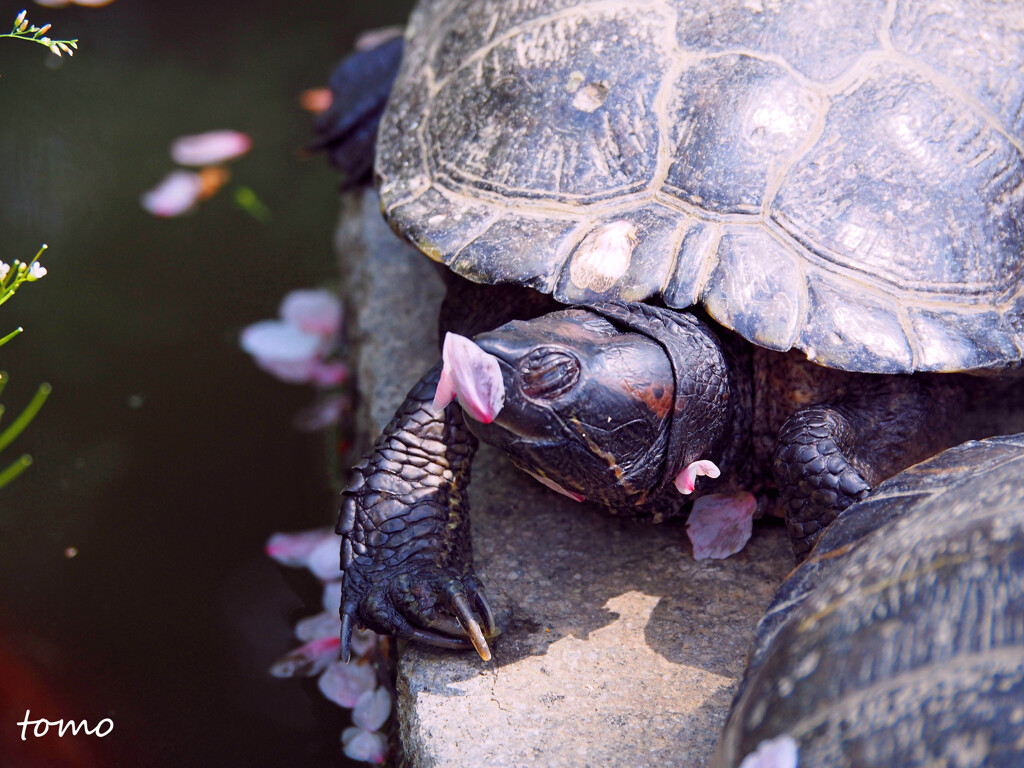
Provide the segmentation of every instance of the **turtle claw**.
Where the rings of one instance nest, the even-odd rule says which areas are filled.
[[[481,628],[475,617],[465,594],[460,593],[453,596],[453,604],[460,623],[483,661],[489,661],[492,656]]]
[[[364,595],[346,595],[342,610],[341,657],[348,659],[352,628],[356,619],[377,633],[393,635],[398,638],[443,648],[465,650],[474,648],[485,662],[492,656],[486,639],[498,634],[493,614],[475,577],[462,577],[448,569],[424,569],[419,571],[383,576],[383,582],[372,586]]]

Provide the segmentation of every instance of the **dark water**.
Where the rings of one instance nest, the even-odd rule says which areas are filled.
[[[338,766],[341,713],[322,702],[311,685],[269,678],[266,667],[294,644],[289,621],[316,610],[317,591],[311,581],[282,571],[263,557],[262,546],[269,533],[327,524],[335,511],[320,437],[295,433],[288,422],[313,396],[307,388],[281,384],[258,371],[237,347],[237,333],[245,324],[272,315],[286,290],[336,281],[331,239],[336,210],[335,178],[320,159],[300,156],[312,121],[295,103],[301,90],[320,85],[360,29],[402,21],[409,2],[119,0],[102,9],[27,7],[31,22],[52,22],[54,36],[80,38],[80,54],[54,68],[45,48],[0,39],[0,260],[27,259],[46,241],[48,275],[0,308],[0,332],[22,324],[27,332],[0,350],[0,365],[12,378],[2,397],[10,421],[44,379],[54,391],[41,414],[0,463],[30,451],[36,463],[0,495],[0,766]],[[224,192],[183,219],[159,220],[142,211],[137,198],[173,167],[166,148],[173,137],[216,128],[245,130],[255,141],[251,154],[233,165],[233,181],[253,188],[273,214],[266,225],[241,212]],[[27,708],[37,717],[114,721],[108,737],[49,737],[22,742],[16,722]],[[22,6],[0,3],[3,32]]]

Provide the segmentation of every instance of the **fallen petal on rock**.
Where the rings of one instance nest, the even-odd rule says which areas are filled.
[[[338,296],[327,289],[300,289],[291,291],[284,297],[279,309],[279,315],[282,320],[296,326],[305,332],[330,338],[337,334],[341,327],[342,307]]]
[[[270,674],[275,677],[312,677],[327,669],[337,659],[340,652],[340,638],[336,636],[313,640],[288,653],[273,664],[270,669]]]
[[[383,734],[370,732],[358,727],[346,728],[342,735],[342,742],[345,755],[354,760],[379,764],[383,764],[386,750]]]
[[[248,152],[252,144],[250,137],[243,133],[231,130],[218,130],[181,137],[172,142],[170,153],[174,161],[182,165],[193,166],[214,165],[235,158]]]
[[[140,201],[143,208],[155,216],[164,217],[173,217],[181,215],[193,208],[198,200],[202,189],[202,181],[198,174],[190,171],[178,170],[169,174],[153,189],[143,194]]]
[[[750,493],[732,494],[711,494],[699,497],[693,504],[686,526],[687,534],[693,546],[693,555],[696,560],[713,559],[723,559],[740,551],[752,535],[752,521],[756,508],[756,498]]]
[[[343,707],[354,708],[362,695],[375,689],[377,685],[376,674],[371,664],[360,664],[355,661],[349,662],[335,661],[326,667],[318,682],[318,686],[324,696]]]
[[[291,533],[275,533],[267,541],[265,545],[265,553],[274,560],[285,565],[296,567],[305,567],[313,551],[326,540],[337,541],[337,536],[329,529],[316,529]]]
[[[762,741],[754,752],[746,756],[738,768],[797,768],[798,762],[798,744],[791,736],[785,734],[770,740]]]
[[[391,713],[392,701],[390,693],[384,688],[378,688],[373,691],[366,691],[357,701],[352,714],[353,722],[358,726],[370,731],[378,730],[384,725]]]

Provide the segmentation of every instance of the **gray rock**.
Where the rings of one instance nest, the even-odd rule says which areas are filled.
[[[439,652],[409,645],[400,648],[397,706],[406,764],[423,768],[438,766],[703,766],[710,757],[743,668],[757,619],[794,562],[782,528],[760,528],[743,552],[725,561],[695,563],[682,523],[651,526],[623,520],[555,494],[513,468],[500,454],[484,445],[474,463],[471,495],[477,568],[505,631],[493,644],[494,660],[485,664],[473,653]],[[361,445],[368,447],[409,388],[438,357],[436,315],[444,288],[429,260],[397,240],[380,218],[374,197],[346,200],[337,240],[347,292],[348,326],[359,390],[358,428]]]

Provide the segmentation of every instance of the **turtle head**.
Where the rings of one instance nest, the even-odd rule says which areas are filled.
[[[694,325],[691,333],[680,333],[675,321],[667,332],[663,322],[651,322],[647,308],[619,304],[561,310],[529,321],[514,321],[472,340],[449,336],[445,344],[445,366],[439,391],[440,403],[457,394],[471,430],[481,439],[506,451],[515,465],[561,493],[619,509],[642,504],[669,485],[691,464],[709,460],[719,433],[724,431],[724,416],[706,412],[720,405],[691,389],[707,382],[725,384],[725,365],[720,354],[708,354],[710,333]]]

